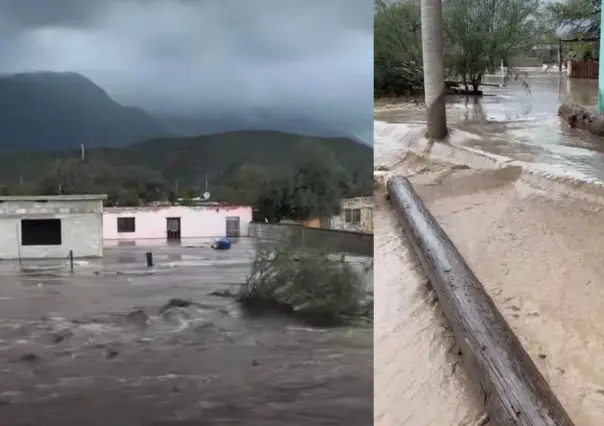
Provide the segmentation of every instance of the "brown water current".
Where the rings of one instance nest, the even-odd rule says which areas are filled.
[[[103,261],[77,261],[72,275],[64,262],[24,262],[26,273],[10,262],[0,262],[0,426],[45,426],[250,425],[339,425],[366,426],[372,421],[372,330],[370,326],[321,329],[278,316],[248,316],[233,299],[250,270],[255,244],[249,239],[239,239],[228,252],[209,249],[210,241],[190,246],[169,245],[157,246],[134,245],[106,248]],[[145,267],[145,253],[152,249],[155,263],[153,268]]]
[[[546,88],[554,84],[555,76],[535,77],[531,96],[510,88],[498,89],[510,98],[484,98],[484,111],[510,111],[532,102],[532,110],[523,117],[502,118],[493,113],[493,120],[479,121],[456,114],[460,99],[452,100],[449,115],[453,127],[467,132],[459,132],[452,149],[464,150],[465,166],[454,165],[432,154],[440,151],[437,146],[427,148],[425,155],[410,154],[405,139],[421,139],[421,109],[412,105],[405,107],[411,122],[400,126],[399,138],[394,144],[383,126],[376,125],[376,155],[380,177],[376,186],[375,230],[376,234],[375,315],[375,423],[381,425],[476,425],[484,423],[483,396],[472,385],[425,277],[384,195],[383,179],[393,172],[409,176],[425,202],[473,269],[576,424],[582,426],[601,425],[604,417],[604,369],[604,286],[601,279],[604,271],[604,198],[594,192],[588,201],[573,196],[577,192],[593,192],[593,185],[585,185],[581,179],[601,180],[604,172],[603,142],[566,128],[556,117],[558,102],[556,93],[548,95]],[[577,97],[576,102],[583,104],[595,103],[595,88],[574,90],[575,81],[563,96]],[[405,109],[399,106],[377,106],[376,120],[400,120]],[[466,148],[509,157],[487,168],[477,152]],[[548,173],[537,178],[526,171],[539,164],[549,166]],[[559,186],[545,185],[545,181],[557,182],[554,170],[574,177],[572,181],[561,179]],[[577,87],[588,87],[589,83],[576,83]],[[585,155],[574,156],[578,149]]]
[[[471,97],[450,97],[447,101],[447,117],[449,125],[468,132],[476,136],[464,142],[466,146],[517,160],[569,168],[590,178],[604,180],[604,143],[595,137],[572,129],[557,116],[557,109],[562,102],[569,102],[587,106],[595,106],[597,102],[597,81],[570,79],[557,73],[534,72],[526,76],[530,92],[526,92],[516,84],[502,88],[484,87],[485,96],[481,98]],[[393,123],[405,123],[412,128],[424,126],[425,122],[423,105],[420,99],[417,105],[412,102],[393,104],[378,103],[375,110],[375,120]],[[382,162],[386,160],[393,147],[382,146],[376,141],[376,158]],[[501,77],[493,76],[486,79],[492,83],[501,83]]]

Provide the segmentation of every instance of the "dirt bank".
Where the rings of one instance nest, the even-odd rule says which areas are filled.
[[[604,288],[600,283],[604,262],[604,210],[597,193],[587,200],[571,196],[561,191],[562,186],[533,185],[544,180],[528,178],[521,167],[512,163],[494,163],[491,170],[479,170],[432,161],[409,154],[392,169],[411,176],[418,192],[469,263],[544,375],[575,422],[581,425],[599,425],[604,415],[604,372],[600,367],[604,362]],[[465,391],[464,380],[453,367],[457,361],[444,354],[448,338],[439,336],[438,315],[425,299],[410,303],[413,284],[389,272],[376,272],[376,288],[397,286],[408,289],[398,299],[390,296],[388,314],[378,315],[380,308],[376,307],[376,329],[397,329],[400,336],[415,336],[411,341],[398,339],[398,352],[393,352],[385,339],[376,337],[376,361],[390,353],[390,373],[381,362],[376,362],[376,416],[380,412],[394,420],[383,424],[437,425],[444,424],[461,425],[478,416],[481,401],[473,390]],[[377,242],[385,235],[403,241],[402,246],[376,247],[377,264],[388,264],[388,268],[380,267],[377,271],[393,271],[395,265],[410,264],[404,242],[389,224],[393,216],[382,204],[376,215]],[[421,403],[398,406],[398,412],[391,408],[394,400],[420,393],[426,396]],[[381,374],[394,376],[405,371],[408,379],[390,387],[382,386]],[[576,181],[573,186],[574,192],[582,190]],[[426,389],[438,389],[434,396]],[[405,423],[404,419],[417,419],[412,423]],[[378,293],[376,304],[382,299]],[[432,418],[431,413],[441,414]]]

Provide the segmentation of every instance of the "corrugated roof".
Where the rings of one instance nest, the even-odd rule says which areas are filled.
[[[559,24],[556,30],[556,36],[559,40],[566,41],[591,40],[599,40],[600,36],[599,31],[599,26],[595,21],[587,19],[581,20],[567,21]]]

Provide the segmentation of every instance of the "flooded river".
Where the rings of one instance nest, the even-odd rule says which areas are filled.
[[[13,426],[202,425],[236,424],[255,425],[280,425],[339,424],[365,426],[372,422],[373,388],[372,331],[371,327],[319,329],[281,318],[244,316],[227,292],[236,293],[250,269],[254,248],[249,240],[240,240],[229,252],[213,251],[206,245],[152,247],[155,265],[151,270],[145,266],[145,253],[150,247],[114,247],[107,249],[102,263],[76,262],[74,274],[70,275],[65,264],[37,265],[26,261],[27,274],[19,273],[15,264],[0,263],[0,423]]]
[[[568,128],[555,116],[561,98],[584,104],[596,103],[594,82],[559,82],[556,75],[531,75],[531,95],[518,88],[489,89],[490,96],[477,103],[459,98],[450,99],[448,116],[455,131],[451,146],[425,145],[426,156],[407,153],[422,136],[423,112],[415,104],[376,106],[375,145],[379,174],[402,173],[410,177],[419,193],[469,263],[577,425],[599,426],[604,415],[604,372],[599,366],[604,363],[604,287],[600,281],[604,267],[604,199],[600,182],[604,175],[603,142]],[[483,397],[466,375],[451,334],[426,279],[384,195],[383,185],[376,186],[375,247],[376,262],[375,287],[377,292],[375,312],[375,423],[381,425],[484,425]],[[484,162],[485,155],[495,160]],[[455,166],[447,161],[455,157]],[[385,121],[400,122],[393,126]]]

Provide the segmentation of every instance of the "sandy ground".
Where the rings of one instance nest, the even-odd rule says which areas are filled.
[[[601,282],[604,265],[604,211],[602,205],[535,188],[522,178],[521,170],[515,166],[486,171],[455,167],[409,155],[395,167],[398,172],[409,175],[423,199],[474,270],[577,425],[600,425],[604,416],[604,347],[604,287]],[[387,266],[376,270],[376,335],[375,339],[376,379],[376,424],[393,425],[467,425],[478,420],[481,414],[480,398],[467,382],[463,369],[454,368],[458,360],[448,350],[450,340],[438,312],[430,302],[423,276],[405,243],[380,185],[377,189],[376,236],[376,263]],[[396,404],[403,400],[411,400],[410,404]]]
[[[18,274],[12,264],[0,263],[0,424],[15,426],[58,426],[227,425],[369,425],[372,419],[373,391],[372,329],[368,328],[315,329],[280,318],[249,318],[241,313],[232,299],[211,293],[236,290],[249,270],[252,252],[249,242],[240,241],[228,252],[219,252],[203,247],[153,247],[156,267],[150,270],[144,266],[145,247],[118,247],[107,250],[103,264],[78,263],[73,276],[60,267],[35,273]],[[163,310],[170,297],[196,302],[190,306]]]

